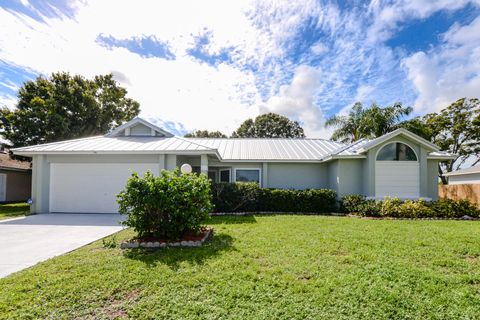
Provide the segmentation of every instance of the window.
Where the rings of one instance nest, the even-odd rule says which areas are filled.
[[[235,172],[235,181],[238,182],[255,182],[260,183],[260,169],[236,169]]]
[[[230,169],[221,169],[220,172],[220,182],[225,182],[230,183],[231,181],[230,177],[231,171]]]
[[[395,143],[391,143],[383,147],[379,152],[377,156],[377,161],[418,161],[415,152],[407,145],[403,143],[397,142]]]
[[[208,178],[214,182],[218,182],[217,181],[216,177],[217,175],[216,171],[208,171]]]

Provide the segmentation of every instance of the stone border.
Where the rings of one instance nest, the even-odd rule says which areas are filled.
[[[289,212],[267,211],[260,211],[258,212],[215,212],[208,214],[211,216],[242,216],[263,215],[307,215],[328,216],[346,216],[346,214],[342,213],[334,213],[336,212],[325,213],[293,212]]]
[[[142,248],[152,248],[156,249],[168,247],[200,247],[213,236],[214,230],[212,229],[208,229],[207,232],[201,240],[193,241],[189,241],[167,242],[140,242],[136,240],[130,241],[125,241],[121,243],[120,247],[121,249]]]

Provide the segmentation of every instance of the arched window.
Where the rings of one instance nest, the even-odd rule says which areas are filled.
[[[395,142],[384,146],[378,153],[376,161],[417,161],[417,157],[414,151],[408,145],[399,142]]]

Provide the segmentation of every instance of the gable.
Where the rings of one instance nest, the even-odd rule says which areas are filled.
[[[143,136],[148,137],[153,137],[151,136],[160,137],[173,137],[173,134],[142,119],[137,117],[130,121],[118,127],[105,136],[109,137],[132,136],[139,137]]]

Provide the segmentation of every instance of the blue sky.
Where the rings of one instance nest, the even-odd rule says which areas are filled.
[[[177,133],[198,129],[220,130],[230,134],[244,119],[266,112],[278,112],[301,122],[310,137],[329,137],[331,130],[323,127],[324,120],[332,115],[345,113],[355,101],[385,105],[399,101],[414,107],[415,114],[437,111],[463,96],[471,97],[480,95],[480,2],[463,0],[343,1],[299,1],[293,2],[247,1],[177,1],[169,4],[150,1],[119,1],[0,0],[0,104],[14,107],[16,92],[24,81],[56,71],[67,71],[91,77],[96,74],[112,72],[118,81],[128,89],[130,96],[140,102],[143,116]]]

